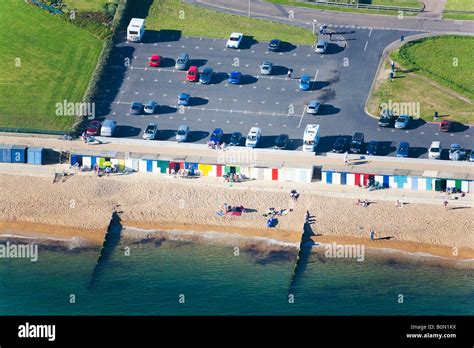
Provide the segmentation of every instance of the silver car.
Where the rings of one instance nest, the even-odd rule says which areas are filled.
[[[149,123],[146,128],[143,135],[143,139],[148,140],[155,140],[157,136],[158,131],[158,127],[156,123]]]
[[[317,114],[319,110],[321,104],[317,101],[310,101],[306,109],[306,112],[310,114]]]
[[[397,119],[395,123],[395,128],[399,129],[403,129],[407,127],[410,120],[410,116],[408,115],[400,115]]]
[[[326,53],[328,44],[329,43],[323,40],[319,40],[316,45],[315,48],[315,52],[318,53]]]
[[[263,75],[270,75],[272,72],[273,67],[273,63],[266,61],[265,63],[264,61],[260,67],[260,73]]]
[[[189,55],[186,53],[181,53],[177,59],[176,58],[175,69],[180,70],[187,70],[190,60]]]
[[[189,126],[185,125],[180,125],[177,131],[176,136],[176,141],[179,142],[185,142],[187,139],[189,132]]]
[[[150,114],[156,113],[155,112],[158,105],[157,102],[156,102],[152,100],[148,100],[150,101],[146,101],[144,108],[144,112]]]

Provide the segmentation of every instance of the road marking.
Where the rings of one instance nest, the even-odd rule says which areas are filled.
[[[297,127],[298,128],[300,128],[302,122],[306,109],[306,104],[303,109],[303,111],[301,115],[300,121]]]
[[[364,47],[364,51],[366,51],[368,45],[368,41],[367,40]]]
[[[315,74],[313,82],[316,82],[317,77],[319,73],[319,69],[317,69],[316,74]]]
[[[371,26],[368,37],[370,37],[373,29]]]

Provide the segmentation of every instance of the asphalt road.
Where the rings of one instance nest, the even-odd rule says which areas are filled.
[[[433,140],[440,140],[444,148],[455,142],[464,147],[472,147],[473,130],[460,124],[452,133],[439,133],[437,125],[414,120],[407,130],[379,128],[376,120],[366,115],[363,110],[383,48],[402,35],[408,36],[414,33],[401,31],[341,28],[338,34],[332,35],[328,53],[324,55],[316,54],[312,46],[297,46],[287,43],[282,53],[268,52],[266,43],[258,43],[251,37],[245,37],[241,50],[225,49],[226,40],[182,37],[175,31],[147,32],[143,43],[121,43],[115,47],[108,65],[105,78],[101,81],[101,92],[96,99],[99,119],[110,118],[117,120],[119,127],[118,137],[140,137],[148,122],[157,122],[160,130],[159,140],[172,140],[179,125],[186,124],[192,129],[189,141],[205,143],[214,128],[222,127],[227,136],[226,143],[232,132],[239,131],[245,136],[253,125],[261,127],[263,136],[260,147],[271,147],[279,133],[287,133],[291,140],[290,149],[298,149],[301,145],[305,125],[311,123],[320,124],[322,137],[317,148],[318,154],[330,151],[336,138],[342,136],[349,138],[355,130],[364,132],[366,141],[377,140],[382,143],[382,154],[394,154],[400,141],[408,141],[412,148],[410,157],[426,157],[428,147]],[[207,85],[185,81],[185,72],[174,70],[174,60],[182,51],[190,54],[191,64],[201,67],[211,66],[217,74],[213,84]],[[151,99],[161,104],[156,115],[129,115],[130,103],[135,101],[144,102]],[[305,103],[315,99],[322,103],[321,112],[315,116],[304,113]],[[261,76],[259,66],[265,59],[273,62],[276,67],[276,74],[272,76]],[[311,75],[313,81],[311,91],[303,92],[298,90],[299,78],[303,74]],[[227,74],[236,69],[245,75],[241,85],[231,85],[227,83]],[[177,95],[182,92],[189,93],[192,97],[190,106],[183,109],[177,107]],[[148,59],[153,54],[161,54],[164,60],[161,68],[148,68]],[[293,69],[292,79],[287,79],[286,73],[288,68]]]

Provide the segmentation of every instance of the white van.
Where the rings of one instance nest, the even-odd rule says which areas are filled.
[[[440,159],[441,157],[441,146],[439,141],[433,141],[429,149],[428,155],[429,159]]]
[[[132,18],[127,28],[127,41],[138,42],[140,42],[144,34],[145,30],[145,19],[137,18]]]
[[[245,146],[248,147],[253,147],[251,148],[257,147],[259,140],[260,142],[261,134],[261,129],[258,127],[252,127],[249,132],[246,138]]]
[[[100,132],[100,135],[106,137],[112,137],[116,130],[117,125],[116,121],[108,119],[106,119],[102,124]]]
[[[302,150],[306,152],[314,152],[320,138],[319,131],[319,125],[313,124],[308,124],[305,129],[303,137],[303,146]]]

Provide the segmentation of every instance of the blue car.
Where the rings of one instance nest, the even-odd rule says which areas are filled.
[[[407,142],[400,142],[397,152],[397,157],[401,157],[405,158],[408,157],[409,151],[409,143]]]
[[[377,155],[378,149],[378,142],[376,141],[370,141],[367,146],[366,149],[366,154],[369,155]]]
[[[190,95],[187,93],[180,93],[178,97],[178,105],[188,106],[189,105]]]
[[[300,79],[299,87],[301,91],[306,91],[310,90],[311,86],[311,79],[309,75],[302,75]]]
[[[212,133],[210,137],[209,141],[215,144],[221,144],[224,133],[222,129],[220,128],[216,128]]]
[[[232,71],[228,79],[228,82],[232,84],[239,84],[241,83],[242,75],[240,72],[234,71],[233,73]]]
[[[214,73],[212,68],[208,67],[204,68],[200,75],[199,80],[200,83],[203,84],[209,84],[212,82],[212,78]]]

